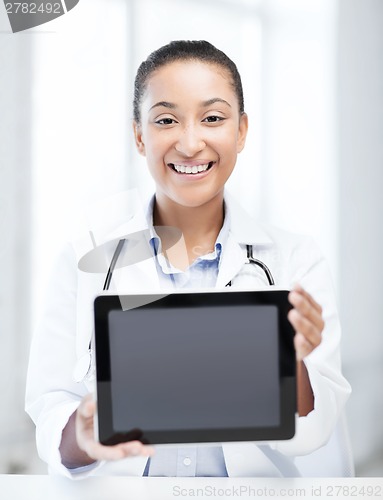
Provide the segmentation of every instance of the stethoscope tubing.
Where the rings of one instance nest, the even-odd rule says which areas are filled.
[[[124,245],[126,240],[127,239],[123,238],[118,243],[114,253],[108,270],[103,288],[104,291],[109,289],[110,284],[114,270],[118,260],[119,256]]]
[[[246,245],[247,251],[247,257],[249,261],[249,263],[256,265],[262,268],[266,275],[269,283],[269,285],[274,285],[275,283],[271,272],[267,265],[263,262],[253,257],[253,249],[252,245]]]
[[[116,265],[120,254],[125,243],[126,239],[122,238],[118,243],[114,253],[108,270],[103,288],[104,291],[109,289],[110,284],[113,274]],[[253,249],[252,245],[246,245],[247,253],[248,263],[255,265],[261,268],[264,272],[267,278],[269,285],[271,286],[275,284],[271,271],[265,263],[253,257]],[[229,281],[226,286],[231,286],[233,282]]]

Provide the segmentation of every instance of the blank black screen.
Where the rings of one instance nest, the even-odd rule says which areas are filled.
[[[279,426],[280,422],[280,403],[278,337],[278,308],[273,305],[234,305],[226,307],[181,307],[144,309],[140,308],[125,311],[115,310],[108,313],[109,329],[113,426],[117,433],[137,427],[145,431],[158,430],[213,429]]]

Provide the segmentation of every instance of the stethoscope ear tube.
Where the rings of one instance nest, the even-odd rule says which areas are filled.
[[[272,275],[270,270],[269,269],[266,264],[259,260],[254,258],[253,255],[253,247],[250,245],[246,245],[247,251],[247,257],[249,261],[249,263],[254,264],[262,268],[266,275],[269,283],[269,285],[274,285],[275,283]]]
[[[118,243],[112,258],[111,263],[108,270],[103,288],[104,291],[109,289],[110,284],[113,273],[115,267],[122,249],[126,240],[125,239],[121,239]]]

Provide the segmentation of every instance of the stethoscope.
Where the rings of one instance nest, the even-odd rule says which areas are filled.
[[[80,358],[79,363],[75,370],[74,379],[77,383],[84,379],[89,379],[91,376],[92,355],[91,344],[90,340],[88,352]],[[123,238],[118,243],[116,247],[107,272],[103,288],[103,291],[108,290],[110,285],[114,270],[122,250],[127,239]],[[274,285],[275,283],[271,271],[265,263],[253,257],[253,249],[252,245],[246,245],[248,264],[256,265],[263,270],[267,278],[269,285]],[[232,279],[226,285],[226,287],[232,287]]]
[[[110,284],[114,270],[121,252],[126,240],[127,239],[123,238],[118,243],[114,252],[106,277],[103,289],[104,291],[109,289]],[[263,270],[266,275],[269,285],[274,285],[275,283],[272,275],[270,270],[265,263],[253,257],[253,249],[252,245],[246,245],[248,263],[258,266]],[[231,279],[226,285],[226,287],[233,285]]]

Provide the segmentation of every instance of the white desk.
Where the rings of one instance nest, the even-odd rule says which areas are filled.
[[[155,500],[185,498],[271,498],[275,499],[297,498],[312,499],[345,498],[350,497],[351,488],[355,489],[364,488],[364,496],[352,495],[353,498],[368,498],[368,500],[383,499],[383,478],[351,478],[313,479],[303,478],[295,479],[251,478],[152,478],[130,477],[93,477],[86,479],[74,481],[63,477],[55,476],[0,475],[0,500],[144,500]],[[366,488],[370,488],[374,494],[368,496]],[[339,488],[344,488],[345,495],[339,494]]]

